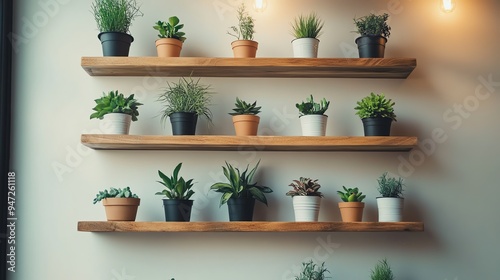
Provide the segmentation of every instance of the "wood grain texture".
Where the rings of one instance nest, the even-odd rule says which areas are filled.
[[[188,76],[199,77],[226,77],[299,78],[382,78],[403,79],[407,78],[416,66],[416,59],[412,58],[222,58],[188,57],[161,58],[156,57],[81,57],[81,66],[90,76],[155,76],[184,77]]]

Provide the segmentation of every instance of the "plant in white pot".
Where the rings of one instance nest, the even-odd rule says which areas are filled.
[[[108,192],[107,188],[103,191],[99,191],[93,201],[94,204],[102,200],[102,203],[105,208],[106,216],[108,221],[135,221],[138,208],[140,204],[140,198],[135,194],[131,191],[130,187],[126,187],[122,189],[120,188],[110,188]]]
[[[235,108],[232,109],[235,112],[229,113],[232,117],[236,135],[239,136],[253,136],[257,135],[260,118],[257,114],[259,114],[261,107],[257,106],[257,102],[252,103],[248,103],[242,100],[237,97],[236,99]]]
[[[246,10],[246,5],[242,2],[242,4],[238,7],[237,12],[238,26],[230,26],[232,32],[227,32],[227,34],[236,38],[231,44],[233,50],[233,54],[235,58],[255,58],[258,47],[258,42],[254,41],[254,35],[255,31],[254,18],[251,17]]]
[[[388,177],[387,171],[378,178],[378,190],[381,196],[376,198],[377,202],[379,218],[379,222],[401,222],[403,219],[402,215],[404,203],[403,193],[404,189],[404,183],[402,178],[400,177],[397,179],[393,177]]]
[[[338,203],[341,214],[342,222],[361,222],[363,215],[363,210],[365,205],[363,201],[366,196],[361,191],[360,193],[358,188],[347,188],[343,185],[343,191],[337,191],[340,197],[343,202]]]
[[[292,42],[293,51],[294,57],[299,58],[317,58],[319,45],[319,39],[318,39],[322,32],[321,32],[324,24],[319,18],[316,13],[312,13],[306,16],[301,15],[295,18],[294,22],[292,24],[293,35],[295,38]]]
[[[90,119],[96,118],[105,121],[104,125],[103,132],[109,134],[128,134],[131,121],[137,121],[139,116],[138,107],[143,104],[134,99],[134,94],[131,95],[125,98],[124,95],[116,91],[111,91],[108,93],[103,93],[102,97],[94,100],[96,105],[93,109],[95,112],[90,115]]]
[[[354,22],[357,29],[356,33],[361,35],[354,41],[358,46],[359,58],[383,58],[385,53],[385,47],[387,39],[390,35],[390,31],[391,29],[387,22],[389,15],[385,13],[381,15],[377,15],[370,13],[369,15],[354,19]]]
[[[153,28],[159,32],[158,37],[160,38],[155,41],[158,57],[179,57],[183,46],[183,42],[186,40],[185,33],[180,31],[184,26],[184,24],[180,24],[180,19],[176,16],[172,16],[165,22],[159,20]]]
[[[309,178],[304,177],[300,177],[299,180],[294,180],[289,186],[294,188],[285,194],[292,197],[292,199],[295,217],[295,221],[305,221],[309,222],[318,221],[321,199],[324,195],[318,189],[322,186],[318,183],[318,179],[314,180]]]
[[[396,115],[394,112],[394,107],[395,103],[390,99],[386,99],[385,94],[374,94],[373,91],[370,95],[357,102],[357,106],[355,107],[356,113],[362,120],[365,136],[390,136],[391,127],[392,121],[396,121]]]
[[[306,102],[302,101],[302,103],[297,103],[296,107],[299,111],[299,118],[301,123],[302,131],[302,136],[325,136],[326,132],[326,128],[328,116],[325,113],[329,106],[330,102],[324,98],[318,103],[315,102],[313,97],[311,94],[306,100]]]

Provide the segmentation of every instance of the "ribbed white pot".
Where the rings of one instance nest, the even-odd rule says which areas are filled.
[[[104,114],[103,120],[104,124],[102,128],[104,133],[109,134],[128,134],[129,132],[130,125],[131,121],[131,115],[120,113],[110,113],[105,115]]]
[[[379,218],[379,222],[402,222],[402,215],[404,203],[404,198],[381,197],[376,198],[378,209]]]
[[[317,58],[319,45],[319,40],[315,38],[297,38],[299,39],[295,39],[292,41],[293,53],[295,58]]]
[[[325,136],[326,132],[326,128],[327,122],[328,117],[325,115],[304,115],[300,117],[302,132],[303,137],[304,136]]]
[[[295,217],[295,221],[300,222],[302,221],[307,222],[311,222],[318,221],[320,206],[321,201],[321,197],[317,196],[295,196],[291,199],[293,200],[293,204]]]

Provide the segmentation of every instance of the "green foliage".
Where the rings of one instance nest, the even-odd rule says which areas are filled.
[[[138,120],[137,116],[139,115],[138,106],[143,105],[143,104],[136,101],[133,94],[126,98],[117,90],[116,92],[111,91],[107,94],[103,92],[103,97],[94,100],[97,105],[92,110],[97,111],[90,115],[90,119],[96,118],[103,119],[104,115],[111,113],[120,113],[127,114],[132,116],[132,121],[136,121]]]
[[[237,97],[236,100],[235,106],[237,107],[232,110],[236,112],[230,113],[229,114],[234,116],[235,115],[256,115],[262,111],[260,111],[261,107],[257,107],[256,104],[257,104],[255,100],[255,102],[251,104],[241,100]]]
[[[255,31],[254,30],[254,19],[250,16],[246,10],[245,4],[242,2],[240,6],[238,7],[237,11],[238,15],[237,18],[239,23],[238,26],[231,26],[233,33],[229,32],[226,33],[234,37],[238,40],[242,39],[243,40],[253,40]]]
[[[390,266],[387,261],[387,259],[383,259],[377,263],[375,267],[371,272],[371,280],[394,280],[394,276]]]
[[[344,186],[343,185],[344,192],[340,191],[337,191],[337,192],[342,200],[342,201],[347,202],[362,202],[366,195],[363,195],[361,191],[360,193],[359,190],[356,186],[356,188],[347,188]]]
[[[318,189],[322,186],[318,183],[318,179],[314,180],[310,179],[311,178],[300,177],[299,180],[293,180],[293,181],[289,186],[293,187],[293,190],[288,191],[286,194],[288,196],[318,196],[323,197],[323,194]]]
[[[120,188],[115,188],[111,187],[108,192],[107,188],[103,191],[99,191],[93,201],[93,205],[100,201],[107,198],[140,198],[130,190],[130,187],[126,187],[122,189]]]
[[[357,106],[354,108],[357,112],[356,113],[361,119],[373,117],[390,118],[396,122],[396,116],[394,112],[394,108],[392,107],[396,104],[390,99],[386,99],[383,93],[375,95],[373,92],[370,95],[357,102]]]
[[[157,195],[165,195],[169,199],[185,200],[189,200],[194,193],[191,189],[193,185],[192,179],[185,181],[183,177],[178,176],[180,170],[182,166],[182,163],[179,163],[175,168],[171,177],[167,176],[158,169],[158,173],[162,181],[156,181],[166,187],[163,191],[155,193]]]
[[[356,33],[358,33],[362,36],[381,36],[389,38],[390,34],[391,27],[387,25],[387,21],[389,16],[386,12],[382,15],[377,15],[370,13],[369,15],[362,17],[358,18],[354,18],[354,22],[357,29]]]
[[[260,160],[252,170],[248,171],[249,165],[241,174],[239,169],[234,167],[226,162],[226,167],[223,166],[223,173],[230,183],[218,182],[212,185],[210,189],[222,194],[219,207],[226,203],[232,197],[236,198],[243,197],[252,197],[261,202],[267,205],[267,200],[264,193],[270,193],[273,191],[269,187],[257,185],[257,182],[252,183],[256,170],[260,162]]]
[[[178,31],[184,27],[184,24],[179,24],[180,22],[179,18],[177,16],[173,16],[168,19],[168,22],[158,21],[155,26],[152,27],[159,32],[158,37],[161,38],[172,38],[177,39],[183,42],[187,39],[184,37],[185,33]]]
[[[323,262],[320,267],[311,260],[308,262],[303,262],[302,265],[302,270],[298,277],[297,275],[294,280],[323,280],[332,277],[326,277],[325,274],[326,272],[330,273],[330,271],[324,267],[325,263]]]
[[[321,31],[323,27],[323,23],[315,13],[312,13],[307,16],[300,15],[296,18],[292,24],[293,33],[292,33],[295,38],[318,38],[322,33]]]
[[[95,0],[91,5],[92,12],[96,21],[98,28],[101,32],[119,32],[128,33],[133,20],[137,17],[143,15],[136,0]]]
[[[331,101],[327,101],[324,97],[320,102],[321,103],[316,103],[312,95],[306,99],[306,103],[303,100],[301,104],[297,103],[295,107],[299,110],[300,116],[307,115],[324,115],[324,114],[328,108]]]
[[[387,172],[384,173],[379,177],[378,182],[378,190],[382,197],[389,197],[400,198],[404,196],[402,195],[404,186],[403,180],[401,177],[397,179],[395,178],[389,177],[387,176]]]

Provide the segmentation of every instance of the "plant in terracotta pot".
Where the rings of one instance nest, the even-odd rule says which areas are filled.
[[[112,134],[128,134],[131,121],[137,121],[139,116],[138,107],[143,104],[134,99],[134,94],[127,97],[117,91],[111,91],[108,93],[103,93],[102,97],[94,100],[96,105],[93,109],[95,112],[90,115],[90,119],[102,119],[105,123],[103,129],[105,133]]]
[[[379,222],[402,222],[402,214],[404,203],[403,193],[404,189],[404,181],[401,177],[397,178],[387,176],[389,175],[385,171],[378,179],[378,190],[381,196],[376,198],[378,209],[379,218]]]
[[[294,22],[292,24],[292,33],[295,38],[292,42],[293,51],[294,57],[299,58],[317,58],[318,51],[319,45],[319,39],[318,39],[322,32],[322,29],[324,24],[320,18],[318,17],[316,13],[312,13],[306,16],[301,15],[295,18]]]
[[[272,189],[268,187],[259,185],[253,179],[260,162],[260,161],[249,171],[249,166],[242,172],[237,168],[226,162],[226,166],[222,167],[224,176],[227,178],[228,182],[218,182],[213,184],[210,189],[222,194],[219,205],[228,204],[229,218],[230,221],[252,221],[255,202],[257,200],[267,205],[267,199],[264,193],[271,193]]]
[[[179,57],[182,49],[183,43],[186,40],[185,33],[180,31],[184,26],[184,24],[180,24],[180,19],[176,16],[172,16],[166,22],[162,21],[159,21],[152,27],[159,32],[158,37],[160,38],[155,41],[156,45],[158,57]]]
[[[242,1],[242,4],[238,7],[237,12],[238,26],[230,26],[232,32],[226,32],[237,39],[231,43],[233,53],[235,58],[252,58],[256,57],[256,53],[258,48],[258,42],[254,41],[254,18],[251,17],[246,10],[246,5]]]
[[[210,124],[212,120],[212,114],[209,108],[211,101],[211,96],[210,85],[204,85],[199,83],[200,79],[194,80],[190,77],[189,78],[181,77],[178,83],[167,83],[168,87],[157,99],[165,105],[161,113],[161,121],[164,123],[168,117],[172,125],[172,131],[173,135],[195,135],[198,116],[205,117]]]
[[[395,279],[391,268],[387,260],[388,259],[384,259],[382,260],[381,260],[377,263],[372,271],[370,276],[371,280],[393,280]]]
[[[108,221],[135,221],[138,208],[140,204],[140,198],[135,194],[131,191],[130,187],[120,188],[112,188],[103,191],[99,191],[93,201],[93,205],[102,200],[102,203],[105,208],[106,216]]]
[[[343,185],[343,191],[337,191],[340,197],[343,202],[339,202],[339,206],[341,214],[342,221],[347,222],[361,222],[362,220],[364,205],[363,199],[367,196],[362,194],[357,187],[355,188],[347,188]]]
[[[319,190],[321,186],[318,182],[318,178],[314,180],[309,178],[304,177],[300,177],[299,180],[294,180],[289,186],[294,188],[285,194],[292,197],[293,207],[294,207],[295,221],[299,222],[300,221],[318,221],[321,199],[323,195]]]
[[[104,56],[128,56],[129,52],[130,46],[134,39],[130,34],[129,28],[136,17],[143,15],[140,10],[140,5],[134,0],[95,0],[90,6],[100,32],[98,37],[101,42]]]
[[[236,99],[235,108],[232,109],[235,112],[229,113],[232,117],[233,123],[235,128],[235,132],[237,136],[253,136],[257,135],[258,128],[260,117],[256,115],[259,114],[261,107],[257,105],[256,101],[252,103],[248,103],[242,100],[237,97]]]
[[[328,277],[324,275],[328,272],[329,274],[330,272],[326,267],[325,269],[325,265],[324,261],[321,265],[318,265],[311,260],[310,261],[302,263],[302,269],[299,275],[295,277],[295,280],[323,280],[331,277]]]
[[[302,101],[302,103],[297,103],[296,107],[299,111],[299,118],[301,123],[302,131],[302,136],[325,136],[326,132],[326,128],[328,116],[325,113],[329,106],[330,102],[324,98],[318,103],[315,102],[313,97],[311,94],[306,100],[306,102]]]
[[[358,46],[359,56],[361,58],[383,58],[384,56],[386,42],[390,35],[390,31],[391,29],[387,22],[389,15],[385,13],[381,15],[377,15],[370,13],[369,15],[358,18],[354,18],[354,22],[357,29],[355,32],[361,35],[355,41]]]
[[[190,198],[195,193],[192,189],[193,185],[193,179],[186,180],[181,176],[179,178],[179,172],[183,163],[179,163],[174,169],[173,174],[169,177],[159,170],[158,169],[158,174],[162,181],[156,181],[165,187],[161,192],[154,193],[157,195],[161,195],[165,196],[163,202],[166,221],[190,221],[191,213],[193,202]]]
[[[356,113],[361,119],[363,123],[364,131],[365,136],[390,136],[390,132],[392,121],[396,121],[396,115],[394,112],[394,107],[395,103],[390,99],[386,99],[385,94],[374,94],[373,91],[370,95],[357,102],[357,106],[355,107]]]

